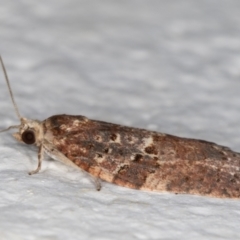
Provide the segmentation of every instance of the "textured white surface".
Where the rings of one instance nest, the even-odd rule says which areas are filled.
[[[56,113],[79,114],[91,118],[170,133],[176,135],[213,141],[240,151],[239,107],[240,103],[240,2],[236,0],[185,0],[181,1],[153,0],[146,1],[140,0],[103,0],[99,1],[67,0],[33,1],[29,0],[13,1],[2,0],[0,11],[0,51],[8,71],[15,97],[22,115],[29,118],[44,119]],[[89,178],[75,170],[50,160],[44,162],[42,172],[30,177],[26,173],[36,167],[36,150],[15,142],[9,132],[0,134],[0,152],[1,156],[0,173],[0,239],[26,240],[103,239],[239,239],[240,201],[183,195],[149,193],[131,190],[104,183],[101,191],[97,192]],[[0,128],[18,123],[12,107],[3,77],[0,77]]]

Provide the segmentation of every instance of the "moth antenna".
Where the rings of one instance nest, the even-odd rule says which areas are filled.
[[[21,126],[19,125],[13,125],[15,126],[11,126],[7,128],[0,131],[0,133],[3,132],[7,131],[14,128],[19,128]]]
[[[12,92],[9,80],[7,74],[6,69],[3,62],[2,58],[0,55],[0,60],[2,68],[4,73],[5,79],[7,84],[11,99],[15,109],[15,111],[20,121],[21,121],[22,118],[20,114],[16,103]],[[17,126],[13,126],[7,129],[5,130],[9,130],[9,129]]]

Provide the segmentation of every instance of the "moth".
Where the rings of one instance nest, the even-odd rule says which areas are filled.
[[[89,119],[83,116],[61,115],[52,116],[43,121],[33,120],[22,117],[16,105],[2,58],[0,57],[2,67],[11,98],[17,115],[20,121],[20,125],[11,126],[1,132],[9,130],[16,127],[19,131],[13,134],[14,138],[19,141],[29,145],[35,145],[38,149],[38,164],[37,168],[29,173],[31,175],[39,172],[41,168],[41,164],[45,153],[54,159],[66,164],[77,167],[89,173],[95,180],[97,190],[101,188],[100,180],[102,180],[125,187],[136,189],[152,191],[194,194],[214,197],[231,198],[240,198],[240,153],[235,152],[226,147],[218,145],[214,143],[201,140],[191,139],[179,137],[157,132]]]

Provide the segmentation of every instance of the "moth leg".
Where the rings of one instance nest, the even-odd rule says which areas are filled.
[[[54,145],[50,143],[45,139],[44,139],[43,143],[43,147],[47,155],[48,155],[52,158],[69,166],[75,167],[74,168],[82,171],[87,174],[90,178],[91,179],[93,180],[96,190],[99,191],[101,190],[101,180],[97,177],[95,177],[90,174],[82,169],[81,169],[76,165],[69,159],[59,151],[56,149]]]
[[[59,151],[56,149],[54,145],[50,143],[46,140],[44,138],[43,145],[42,143],[43,147],[43,148],[47,155],[51,157],[51,158],[69,166],[75,167],[75,168],[79,169],[74,163]]]
[[[95,187],[97,191],[100,191],[101,189],[101,180],[99,178],[91,176],[93,178]]]
[[[36,169],[30,172],[29,171],[29,175],[35,174],[39,172],[40,171],[43,158],[44,152],[43,144],[41,144],[39,148],[38,155],[38,165]]]

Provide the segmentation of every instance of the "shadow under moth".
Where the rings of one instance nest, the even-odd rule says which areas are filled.
[[[99,121],[89,119],[83,116],[61,115],[52,116],[43,121],[33,120],[22,117],[20,114],[14,99],[6,71],[1,56],[0,59],[1,63],[12,101],[17,115],[20,120],[20,125],[15,126],[11,126],[1,132],[14,128],[19,130],[13,135],[17,140],[26,144],[35,144],[38,148],[38,165],[36,169],[28,174],[36,174],[41,168],[41,164],[45,153],[54,159],[69,165],[77,167],[89,173],[95,179],[96,187],[99,191],[101,187],[100,180],[102,180],[125,187],[136,189],[152,191],[180,193],[194,194],[214,197],[231,198],[240,198],[240,153],[235,152],[226,147],[202,140],[184,138],[156,132]]]

